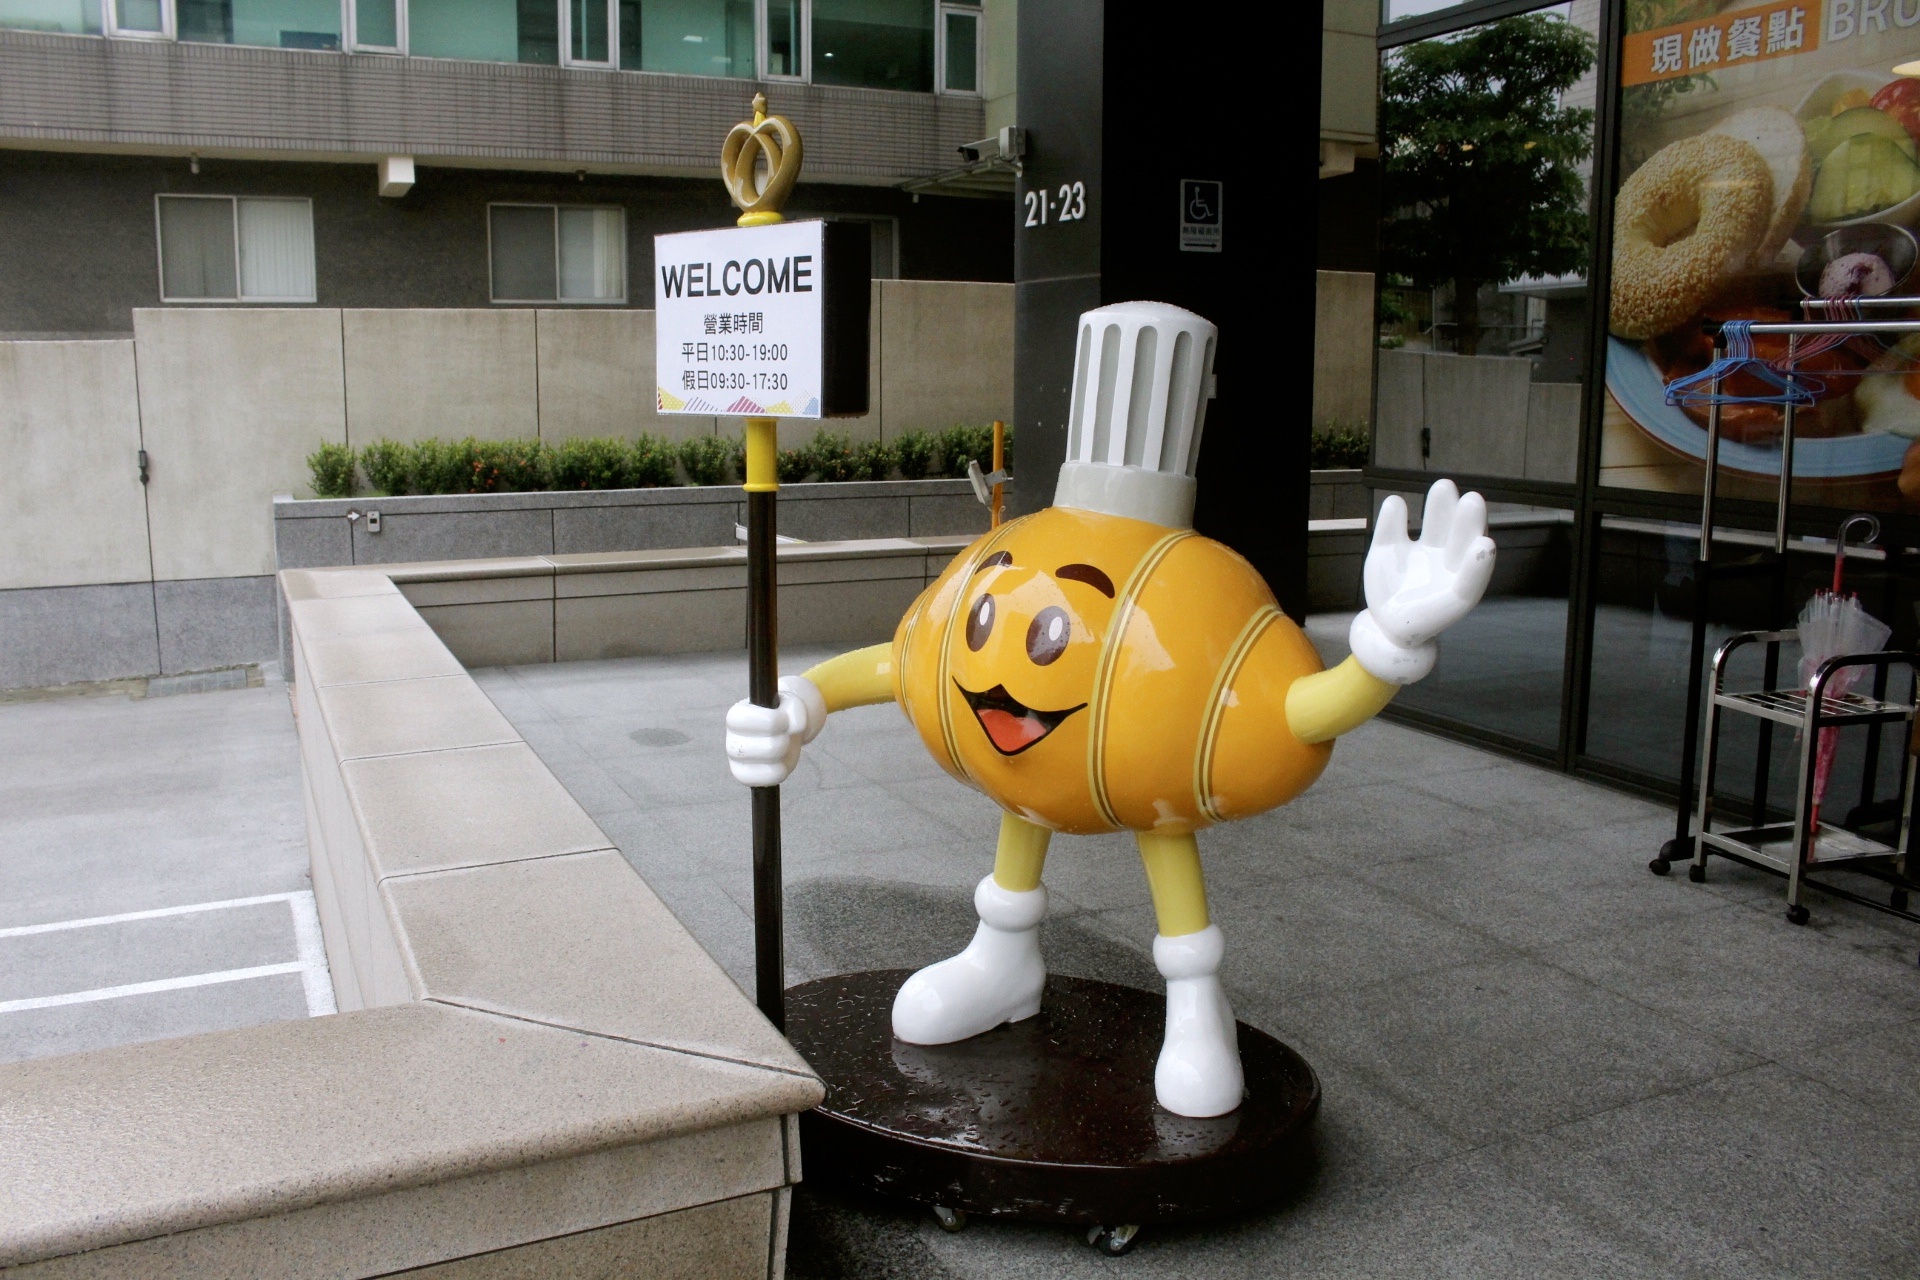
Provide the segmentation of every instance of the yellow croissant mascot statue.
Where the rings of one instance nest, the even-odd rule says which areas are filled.
[[[1043,865],[1052,833],[1135,832],[1158,919],[1153,959],[1167,982],[1166,1034],[1155,1072],[1156,1098],[1169,1112],[1197,1118],[1238,1108],[1244,1091],[1233,1014],[1217,975],[1225,941],[1209,917],[1197,832],[1283,804],[1306,789],[1327,765],[1333,739],[1372,718],[1402,686],[1426,676],[1438,657],[1435,637],[1478,603],[1495,565],[1482,498],[1441,479],[1428,494],[1421,538],[1410,542],[1404,501],[1386,498],[1363,573],[1368,606],[1352,623],[1352,656],[1328,671],[1301,630],[1279,610],[1262,577],[1234,551],[1191,530],[1197,462],[1217,329],[1204,318],[1166,304],[1126,302],[1081,316],[1067,449],[1052,507],[995,528],[958,555],[901,620],[892,642],[848,653],[781,682],[777,709],[739,702],[727,714],[727,751],[734,776],[749,786],[778,785],[834,710],[888,701],[899,703],[938,764],[1003,808],[995,868],[974,892],[980,926],[964,952],[913,974],[898,993],[891,1016],[897,1038],[915,1044],[950,1043],[1038,1013],[1045,976],[1038,929],[1046,911]],[[1274,520],[1304,520],[1304,511],[1274,511]]]

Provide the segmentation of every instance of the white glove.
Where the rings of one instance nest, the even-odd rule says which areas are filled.
[[[827,709],[819,688],[803,676],[784,677],[778,682],[779,706],[766,709],[745,698],[731,706],[727,714],[726,752],[734,779],[749,787],[777,786],[784,782],[798,763],[802,745],[816,737],[826,721]]]
[[[1442,479],[1433,484],[1426,499],[1422,533],[1417,543],[1408,538],[1406,502],[1395,494],[1383,502],[1363,572],[1368,608],[1355,617],[1349,636],[1352,652],[1363,668],[1380,680],[1404,686],[1429,674],[1439,653],[1434,637],[1466,615],[1482,597],[1494,567],[1496,547],[1486,533],[1486,501],[1476,492],[1461,498],[1452,480]]]

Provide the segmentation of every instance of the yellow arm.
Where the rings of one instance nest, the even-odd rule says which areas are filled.
[[[892,647],[890,643],[882,643],[844,654],[817,665],[803,674],[820,689],[829,712],[860,706],[895,701]]]
[[[1399,686],[1376,678],[1350,656],[1337,666],[1296,680],[1287,692],[1286,711],[1289,728],[1299,741],[1310,744],[1327,741],[1352,730],[1377,714],[1393,697]]]

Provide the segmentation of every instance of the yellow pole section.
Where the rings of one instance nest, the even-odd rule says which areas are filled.
[[[747,492],[777,492],[777,419],[765,417],[748,417],[746,421],[746,465],[745,488]]]
[[[995,420],[992,425],[992,460],[991,471],[998,472],[1004,467],[1005,426],[1003,421]],[[997,482],[992,488],[991,519],[991,527],[996,528],[1002,523],[1003,496],[1003,484]]]

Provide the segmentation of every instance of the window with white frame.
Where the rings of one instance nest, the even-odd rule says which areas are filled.
[[[618,23],[617,0],[562,0],[563,25],[562,38],[563,60],[567,65],[609,67],[615,64],[618,46],[615,35]]]
[[[162,298],[164,302],[218,302],[309,303],[316,302],[312,202],[298,198],[234,196],[162,195],[156,197],[156,222]]]
[[[521,63],[748,79],[756,78],[924,92],[978,94],[982,78],[982,0],[0,0],[0,28],[266,47]]]
[[[624,209],[612,207],[523,204],[496,204],[489,206],[490,293],[495,303],[624,304],[627,279]]]
[[[173,0],[105,0],[105,20],[109,34],[146,38],[167,38],[173,34]]]
[[[938,33],[940,45],[937,61],[941,71],[939,89],[945,93],[974,94],[980,93],[980,45],[981,11],[977,4],[945,3],[940,7]]]
[[[809,25],[806,0],[761,0],[762,60],[761,76],[776,79],[806,79],[808,74],[806,35]]]
[[[406,48],[405,21],[406,14],[404,0],[347,0],[348,44],[353,51],[388,53],[403,53]]]

